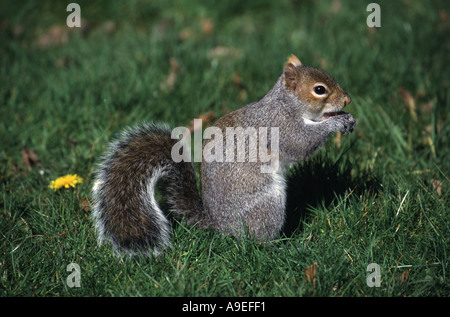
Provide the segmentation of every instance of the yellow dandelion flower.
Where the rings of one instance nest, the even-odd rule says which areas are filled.
[[[72,175],[70,174],[57,178],[56,180],[52,181],[51,182],[49,187],[55,190],[55,191],[63,187],[66,188],[75,187],[77,183],[78,184],[83,182],[83,179],[76,174]]]

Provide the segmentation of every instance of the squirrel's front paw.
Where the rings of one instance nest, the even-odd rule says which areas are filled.
[[[357,123],[355,118],[350,114],[348,113],[347,113],[333,117],[337,125],[337,129],[336,130],[341,132],[344,133],[351,133],[353,130],[356,124]]]

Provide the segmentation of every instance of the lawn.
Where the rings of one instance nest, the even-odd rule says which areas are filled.
[[[381,28],[367,26],[367,0],[300,1],[159,1],[77,1],[81,9],[81,28],[69,28],[66,24],[68,1],[1,1],[0,24],[0,295],[5,296],[265,296],[449,296],[449,250],[450,68],[450,8],[446,1],[379,1]],[[145,121],[165,122],[174,126],[189,126],[193,118],[205,117],[203,128],[225,114],[263,96],[275,83],[289,54],[296,54],[304,64],[327,70],[353,98],[347,109],[359,121],[352,135],[334,134],[317,154],[289,170],[288,221],[278,240],[263,244],[248,238],[238,239],[187,226],[182,220],[172,222],[172,248],[158,257],[117,258],[108,245],[98,246],[92,221],[90,203],[93,168],[109,142],[125,127]],[[68,174],[76,174],[84,180],[74,188],[50,189],[51,181]],[[72,263],[79,265],[81,276],[68,267]],[[380,271],[367,269],[373,262]]]

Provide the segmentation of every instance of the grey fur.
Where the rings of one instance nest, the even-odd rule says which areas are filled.
[[[94,203],[93,208],[93,217],[98,234],[99,242],[106,240],[111,242],[119,254],[147,253],[151,251],[156,254],[170,245],[170,230],[168,220],[156,203],[154,198],[155,186],[158,180],[162,179],[166,182],[169,195],[168,203],[171,211],[180,216],[185,216],[189,223],[195,224],[206,217],[201,216],[203,208],[196,186],[194,169],[192,163],[181,162],[176,164],[171,158],[171,148],[176,140],[171,140],[171,131],[168,126],[149,123],[124,131],[118,140],[111,143],[106,154],[102,159],[96,171],[93,192]]]
[[[223,131],[224,152],[226,148],[225,127],[279,128],[279,168],[272,173],[261,173],[261,165],[267,164],[258,159],[256,162],[209,162],[201,161],[202,198],[198,195],[194,171],[192,163],[175,163],[170,156],[171,147],[178,141],[170,138],[171,131],[166,125],[146,124],[126,131],[111,146],[98,168],[93,192],[95,200],[93,215],[100,241],[109,240],[119,252],[130,254],[152,251],[156,254],[170,245],[170,230],[168,221],[154,200],[154,186],[159,178],[166,180],[170,209],[173,213],[182,217],[190,224],[238,236],[247,233],[261,240],[276,238],[282,228],[285,220],[286,191],[285,170],[289,164],[306,159],[320,147],[332,132],[350,133],[357,122],[350,114],[339,112],[351,99],[328,73],[301,65],[299,61],[294,65],[288,62],[285,67],[285,72],[281,75],[272,89],[260,100],[228,114],[219,119],[214,125]],[[324,100],[309,96],[307,90],[316,80],[332,90],[328,98]],[[269,135],[267,149],[271,149]],[[210,140],[204,140],[203,149]],[[326,114],[333,111],[333,116]]]

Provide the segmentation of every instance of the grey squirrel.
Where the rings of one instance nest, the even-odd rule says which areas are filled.
[[[340,111],[351,101],[350,97],[329,74],[321,70],[303,65],[297,57],[291,55],[284,66],[284,70],[271,90],[258,101],[251,103],[220,118],[212,126],[224,132],[221,142],[232,146],[231,150],[239,150],[235,137],[227,139],[225,132],[229,128],[276,128],[278,133],[257,141],[258,148],[276,156],[275,169],[263,173],[261,167],[267,165],[260,156],[255,160],[249,160],[252,149],[248,148],[244,160],[239,160],[233,151],[233,159],[221,160],[202,160],[200,169],[201,179],[201,197],[198,192],[194,166],[190,161],[174,162],[172,150],[179,140],[171,138],[171,130],[167,125],[150,123],[125,130],[117,140],[112,142],[97,169],[93,188],[93,217],[100,241],[109,240],[119,254],[158,253],[170,246],[170,228],[168,219],[157,204],[155,198],[155,187],[158,180],[163,180],[167,191],[169,211],[192,225],[236,236],[247,234],[261,240],[273,239],[281,232],[285,219],[286,189],[285,172],[288,165],[306,159],[320,147],[333,132],[351,133],[357,122],[351,114]],[[211,146],[212,137],[203,141],[203,150]],[[246,139],[240,146],[249,146],[250,140]],[[229,154],[224,147],[222,155]]]

